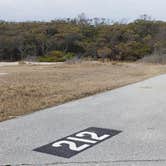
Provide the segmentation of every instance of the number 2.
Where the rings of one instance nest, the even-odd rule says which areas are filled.
[[[84,144],[78,147],[77,146],[75,142],[73,141],[78,141],[82,142],[91,143],[93,144],[96,143],[97,140],[98,141],[101,141],[109,137],[111,135],[106,134],[99,137],[96,133],[92,132],[84,131],[86,132],[81,132],[75,135],[76,137],[68,137],[66,138],[70,140],[64,140],[56,142],[53,144],[51,145],[54,147],[61,147],[65,144],[69,145],[69,149],[73,151],[81,151],[91,146],[92,145],[86,144]],[[91,139],[96,140],[96,141],[95,141],[90,140],[86,139],[81,139],[77,137],[81,137],[81,138],[87,136],[85,135],[89,135]]]
[[[105,135],[99,137],[96,133],[92,132],[85,132],[87,131],[76,134],[77,137],[85,137],[86,135],[90,135],[92,139],[99,141],[103,140],[109,137],[110,135],[105,134]]]
[[[63,140],[65,141],[60,141],[53,144],[52,146],[55,147],[60,147],[64,145],[62,144],[66,144],[69,145],[69,149],[75,151],[81,151],[89,147],[90,145],[89,144],[85,144],[81,146],[77,147],[76,145],[77,144],[71,141],[69,141]]]

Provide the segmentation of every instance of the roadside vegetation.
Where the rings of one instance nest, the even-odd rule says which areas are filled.
[[[74,58],[80,59],[81,58],[100,59],[104,60],[105,59],[120,61],[135,61],[153,53],[162,53],[162,52],[166,45],[166,22],[153,20],[145,15],[130,23],[116,22],[113,23],[106,19],[95,18],[93,19],[88,19],[83,13],[74,19],[70,19],[54,20],[50,22],[19,22],[21,23],[0,21],[0,61],[9,61],[32,60],[44,62],[65,61]]]
[[[36,111],[42,109],[61,104],[65,102],[80,98],[108,90],[116,88],[148,78],[154,76],[161,74],[166,73],[166,66],[162,65],[138,63],[114,62],[109,63],[97,62],[93,61],[87,62],[88,61],[78,62],[74,64],[68,63],[59,63],[51,65],[29,65],[23,64],[12,66],[1,66],[0,69],[0,78],[0,121],[13,118],[22,115]]]
[[[0,62],[0,78],[0,121],[6,120],[42,109],[61,104],[73,100],[108,90],[110,90],[154,76],[161,74],[166,73],[166,66],[161,64],[166,64],[166,22],[152,20],[145,15],[131,23],[116,22],[112,23],[109,20],[97,18],[91,19],[86,18],[83,13],[76,18],[72,19],[54,20],[50,22],[19,22],[21,23],[0,21]],[[42,64],[38,62],[63,62],[61,63],[46,63]],[[34,62],[24,62],[26,61],[36,61]],[[14,63],[5,63],[5,61]]]

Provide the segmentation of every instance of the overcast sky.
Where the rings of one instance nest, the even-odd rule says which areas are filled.
[[[125,18],[130,21],[138,17],[143,14],[151,15],[155,19],[166,20],[166,0],[0,0],[0,20],[16,21],[45,20],[43,21],[51,20],[57,18],[74,17],[83,12],[90,17],[100,17],[109,18],[113,20],[120,20]]]

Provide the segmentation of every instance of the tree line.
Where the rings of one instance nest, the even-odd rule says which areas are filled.
[[[110,23],[110,20],[100,18],[88,19],[83,15],[81,15],[77,18],[73,19],[67,19],[55,20],[48,22],[12,22],[0,21],[0,61],[17,61],[27,59],[32,59],[44,61],[63,61],[75,57],[82,58],[86,57],[94,59],[106,59],[124,61],[135,61],[147,55],[149,55],[155,52],[162,52],[166,45],[166,22],[153,20],[146,16],[140,18],[132,22],[128,23],[118,22]]]

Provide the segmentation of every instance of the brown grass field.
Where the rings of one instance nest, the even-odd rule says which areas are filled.
[[[143,80],[147,78],[161,74],[166,73],[166,65],[160,65],[137,63],[129,63],[111,62],[107,63],[97,62],[81,62],[83,63],[71,64],[64,64],[42,65],[28,65],[24,64],[16,66],[0,66],[0,73],[9,73],[6,75],[0,74],[0,121],[10,119],[22,115],[30,113],[35,111],[49,107],[58,105],[68,101],[74,100],[80,98],[101,92],[112,89]]]

